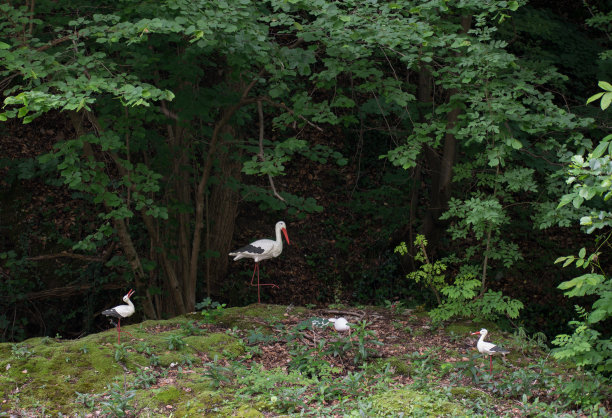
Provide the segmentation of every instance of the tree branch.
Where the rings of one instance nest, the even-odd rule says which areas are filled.
[[[47,254],[31,257],[27,257],[28,260],[33,261],[47,260],[52,259],[64,257],[71,258],[84,261],[93,262],[100,262],[105,260],[105,257],[97,256],[91,256],[73,253],[65,251],[61,251],[63,252],[52,254]]]
[[[266,161],[263,147],[264,131],[264,118],[262,106],[262,101],[258,99],[257,103],[259,119],[259,156],[262,162]],[[278,194],[272,177],[268,172],[268,177],[272,190],[274,194],[279,200],[285,202],[284,198]]]

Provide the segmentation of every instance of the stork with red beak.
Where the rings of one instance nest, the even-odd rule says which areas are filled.
[[[120,344],[120,335],[122,332],[120,327],[120,323],[121,319],[126,318],[130,316],[135,312],[135,308],[133,304],[130,299],[134,292],[131,288],[130,291],[123,297],[123,301],[127,304],[125,305],[119,305],[113,308],[103,311],[102,314],[109,317],[111,324],[115,325],[117,326],[118,340],[118,344]],[[117,324],[115,324],[112,318],[117,318],[118,320]],[[129,334],[126,330],[124,332]]]
[[[489,355],[490,359],[490,372],[492,372],[492,355],[501,355],[505,357],[505,355],[509,354],[509,350],[505,350],[498,346],[489,342],[485,342],[484,339],[489,332],[484,328],[479,331],[471,333],[471,335],[481,335],[477,343],[477,348],[480,353],[484,354]]]
[[[234,256],[234,261],[244,258],[251,258],[255,263],[253,274],[250,285],[255,286],[253,282],[256,271],[258,279],[256,286],[258,287],[258,303],[260,303],[260,286],[268,286],[279,287],[275,284],[271,283],[260,284],[259,273],[259,262],[263,260],[277,257],[282,253],[283,247],[281,232],[282,231],[287,242],[290,245],[285,223],[282,221],[278,221],[275,227],[276,236],[276,240],[264,239],[260,239],[234,251],[229,253],[230,256]]]

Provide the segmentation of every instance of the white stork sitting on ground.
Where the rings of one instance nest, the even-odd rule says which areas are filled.
[[[118,344],[120,344],[120,333],[121,335],[120,323],[121,319],[126,318],[130,316],[135,312],[135,308],[133,304],[130,299],[135,291],[131,289],[123,298],[123,300],[127,305],[119,305],[113,308],[103,311],[102,314],[109,317],[111,324],[115,325],[117,326],[118,340]],[[118,320],[117,324],[115,324],[112,318],[117,318]],[[125,332],[129,334],[126,330]]]
[[[329,318],[329,322],[333,323],[334,325],[335,330],[339,332],[343,332],[348,331],[350,337],[351,331],[351,324],[343,317],[339,317],[341,318]]]
[[[259,277],[259,262],[266,259],[278,257],[282,253],[283,245],[281,234],[281,230],[284,235],[288,245],[290,245],[289,239],[287,234],[286,225],[283,221],[278,221],[275,227],[276,236],[276,240],[265,239],[261,239],[253,242],[243,247],[229,253],[230,256],[234,256],[234,261],[244,258],[251,258],[255,263],[253,274],[250,285],[255,286],[253,283],[255,272],[257,272],[258,282],[257,280],[258,294],[258,303],[260,303],[260,286],[269,286],[278,287],[277,285],[272,283],[260,284]]]

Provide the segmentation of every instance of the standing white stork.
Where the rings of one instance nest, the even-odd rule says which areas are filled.
[[[501,355],[505,357],[505,355],[509,354],[509,350],[505,350],[498,346],[489,342],[485,342],[484,339],[489,332],[484,328],[479,331],[471,333],[471,335],[481,335],[477,343],[477,348],[480,353],[484,354],[489,355],[490,359],[490,372],[492,372],[492,355]]]
[[[120,344],[120,336],[121,332],[120,326],[120,322],[122,318],[126,318],[130,316],[135,312],[135,308],[133,304],[130,299],[135,291],[131,289],[123,298],[123,300],[127,305],[119,305],[113,308],[103,311],[102,314],[109,317],[111,324],[115,325],[117,326],[118,340],[118,344]],[[112,318],[117,318],[118,320],[117,324],[115,324]],[[129,332],[125,331],[124,332],[129,334]]]
[[[278,221],[275,226],[276,240],[262,239],[255,241],[241,248],[229,253],[230,256],[234,256],[234,261],[244,258],[250,258],[254,260],[255,265],[250,285],[254,286],[253,281],[256,271],[258,279],[257,285],[258,289],[258,303],[260,303],[260,286],[268,286],[279,287],[275,284],[270,283],[264,284],[260,284],[259,277],[259,262],[266,259],[278,257],[282,253],[283,247],[281,232],[282,231],[288,244],[290,245],[289,239],[287,234],[286,225],[283,221]]]

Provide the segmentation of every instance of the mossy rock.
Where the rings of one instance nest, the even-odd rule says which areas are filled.
[[[442,398],[434,393],[429,393],[416,391],[409,388],[402,388],[385,392],[373,396],[369,398],[372,404],[372,412],[374,416],[398,416],[401,414],[404,416],[433,416],[437,417],[452,416],[463,416],[468,413],[460,404],[451,402]]]

